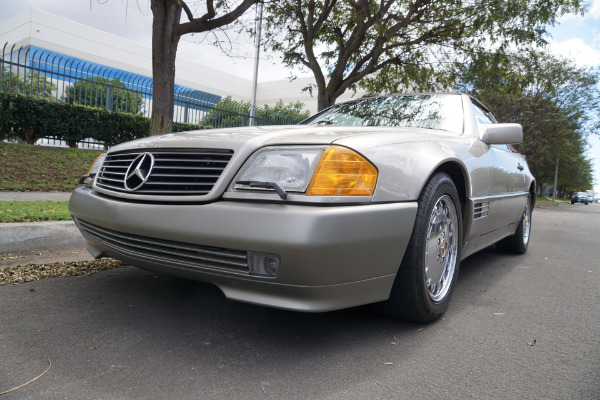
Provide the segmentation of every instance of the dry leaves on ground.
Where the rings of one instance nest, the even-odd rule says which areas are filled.
[[[60,262],[48,264],[32,265],[19,265],[0,269],[0,286],[10,284],[16,284],[36,281],[44,278],[65,276],[90,275],[103,270],[115,268],[123,268],[127,265],[121,261],[109,258],[91,261],[71,262]]]

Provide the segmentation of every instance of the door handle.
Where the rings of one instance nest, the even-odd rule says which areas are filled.
[[[523,171],[524,170],[524,166],[523,166],[519,163],[517,167],[520,171]]]

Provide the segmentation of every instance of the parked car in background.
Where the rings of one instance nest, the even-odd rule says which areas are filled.
[[[587,192],[574,192],[571,198],[571,204],[580,203],[584,203],[582,204],[588,205],[589,201],[590,201]]]
[[[517,124],[499,124],[482,103],[465,94],[436,93],[367,98],[333,106],[295,126],[267,126],[193,131],[141,139],[113,147],[94,164],[83,186],[74,191],[68,208],[95,258],[112,256],[141,268],[216,284],[228,298],[284,309],[319,312],[378,302],[392,316],[425,323],[439,318],[446,310],[455,287],[461,259],[496,242],[499,249],[522,255],[530,244],[531,214],[535,203],[535,182],[524,157],[509,146],[522,141],[522,127]]]
[[[588,194],[588,199],[589,203],[593,203],[595,198],[595,194],[593,189],[589,190],[586,190],[587,196]]]

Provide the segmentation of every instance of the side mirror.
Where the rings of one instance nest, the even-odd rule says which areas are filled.
[[[522,142],[523,138],[523,130],[521,124],[511,123],[504,123],[500,124],[493,124],[485,125],[481,140],[488,145],[497,144],[518,144]]]

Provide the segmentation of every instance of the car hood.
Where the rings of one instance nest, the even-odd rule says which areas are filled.
[[[328,126],[304,125],[292,125],[290,126],[267,126],[201,130],[182,132],[150,137],[121,144],[111,148],[111,152],[116,152],[133,150],[172,149],[180,148],[227,149],[232,150],[239,155],[248,153],[265,146],[274,145],[326,145],[351,137],[354,144],[376,144],[378,135],[387,142],[393,136],[394,142],[424,140],[439,140],[440,136],[445,137],[456,137],[457,134],[436,130],[419,128]]]

